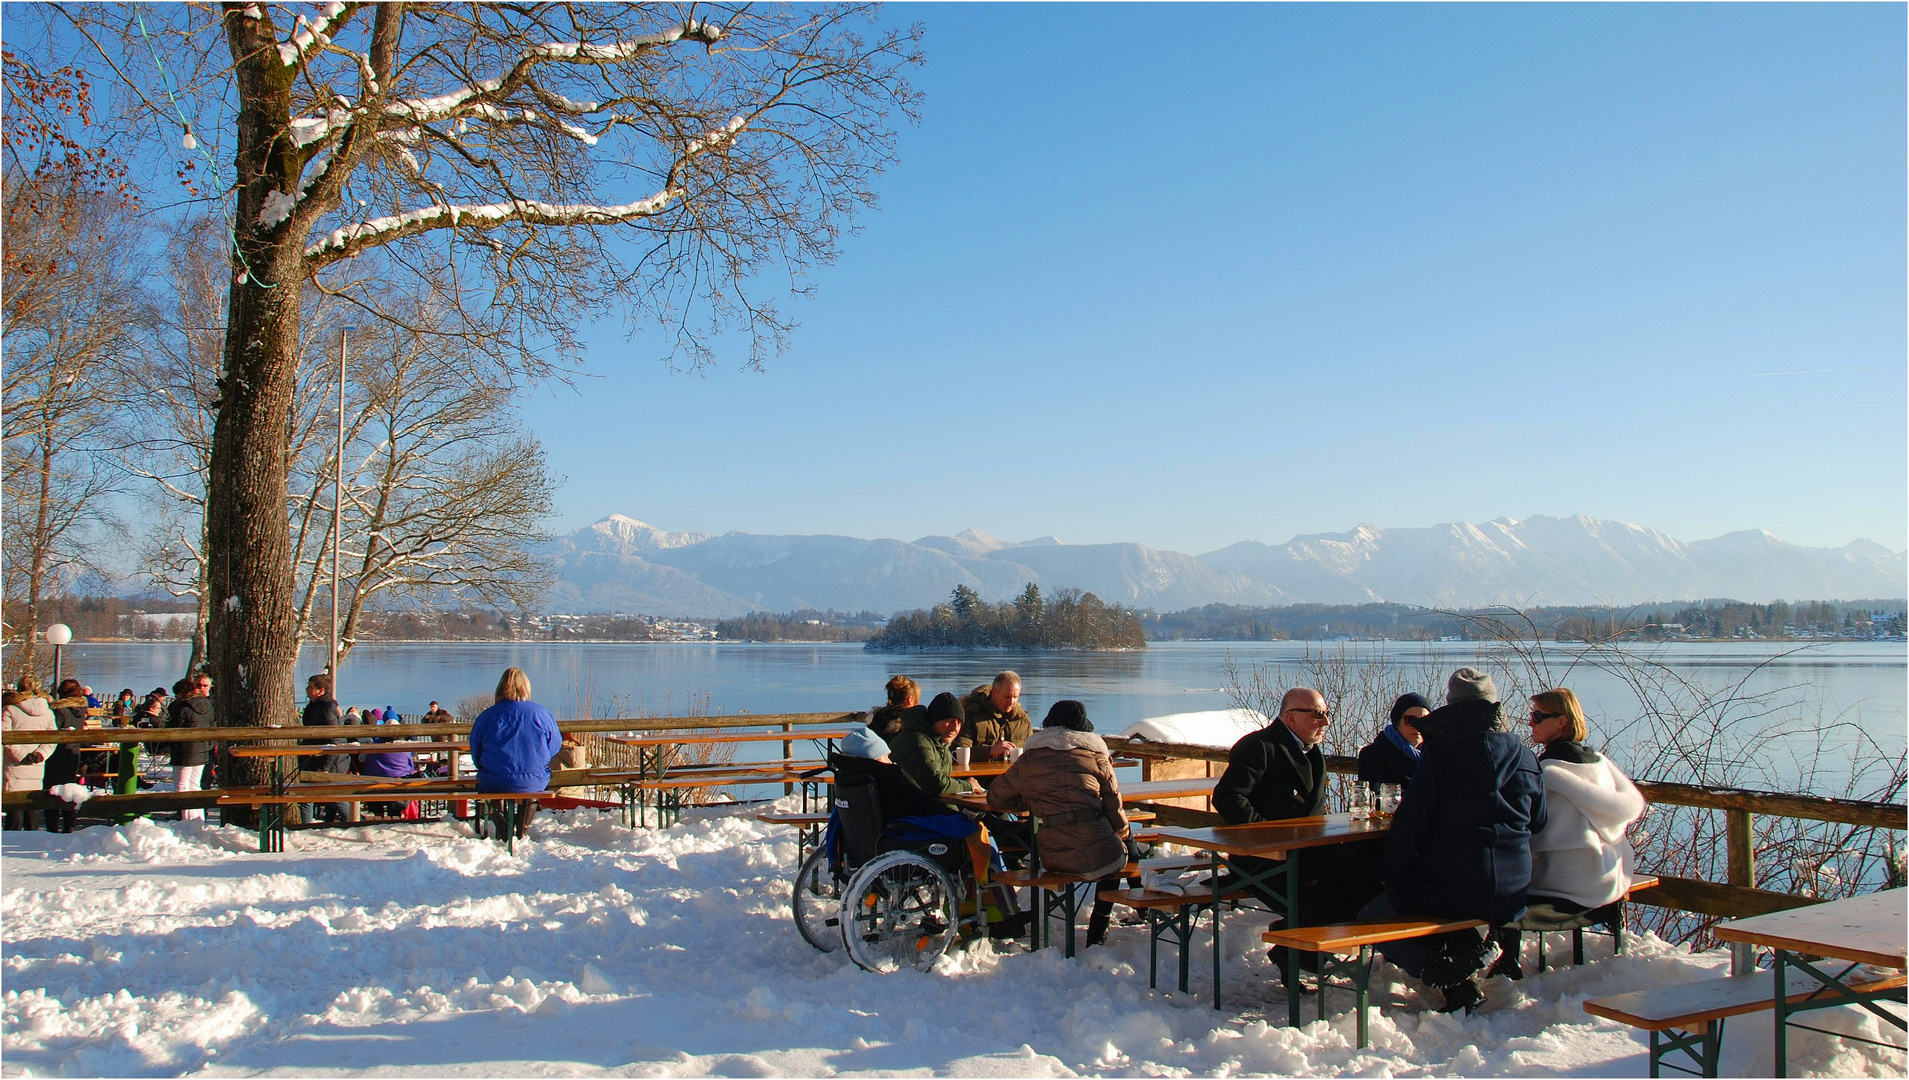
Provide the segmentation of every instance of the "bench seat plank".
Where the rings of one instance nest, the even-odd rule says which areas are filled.
[[[1652,988],[1584,1001],[1585,1012],[1644,1030],[1688,1029],[1715,1020],[1774,1008],[1773,973],[1765,970],[1748,974]],[[1791,972],[1786,979],[1790,1002],[1805,1001],[1822,986],[1805,972]],[[1909,985],[1909,976],[1893,975],[1851,985],[1857,993],[1879,992]]]
[[[1262,932],[1262,941],[1308,952],[1356,953],[1362,946],[1487,926],[1484,921],[1474,919],[1440,920],[1430,919],[1400,920],[1300,927]]]

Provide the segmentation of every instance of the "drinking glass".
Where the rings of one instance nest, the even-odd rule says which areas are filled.
[[[1380,790],[1380,807],[1383,813],[1389,817],[1395,813],[1402,800],[1402,785],[1396,784],[1383,784]]]
[[[1360,821],[1367,820],[1370,814],[1369,790],[1366,784],[1362,782],[1355,782],[1351,788],[1348,807],[1353,821]]]

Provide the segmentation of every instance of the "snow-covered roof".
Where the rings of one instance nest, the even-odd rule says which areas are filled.
[[[1255,710],[1231,709],[1170,714],[1144,719],[1130,725],[1118,734],[1122,737],[1228,749],[1243,736],[1268,724],[1272,720]]]

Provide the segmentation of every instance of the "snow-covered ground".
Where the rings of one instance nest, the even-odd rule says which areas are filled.
[[[1643,1039],[1581,1012],[1583,998],[1712,975],[1726,962],[1721,954],[1690,955],[1646,937],[1627,956],[1488,987],[1489,1005],[1470,1018],[1434,1013],[1388,968],[1368,1050],[1354,1050],[1351,1015],[1290,1030],[1250,912],[1228,921],[1225,1012],[1196,997],[1148,991],[1145,928],[1115,928],[1110,944],[1068,962],[1055,950],[954,953],[933,974],[872,975],[802,942],[787,911],[795,848],[791,831],[755,823],[749,810],[709,813],[666,831],[629,831],[609,815],[585,811],[539,818],[533,841],[512,854],[447,822],[293,834],[286,854],[257,854],[252,833],[205,824],[141,822],[69,835],[4,834],[4,1032],[0,1060],[5,1075],[320,1074],[743,1076],[873,1074],[981,1076],[1314,1074],[1389,1075],[1645,1075]],[[1903,1075],[1903,1055],[1800,1032],[1791,1038],[1794,1075]],[[1730,1021],[1724,1074],[1769,1075],[1768,1018]],[[1196,992],[1211,969],[1203,935],[1194,954]],[[1875,1037],[1874,1022],[1842,1016],[1834,1021]]]

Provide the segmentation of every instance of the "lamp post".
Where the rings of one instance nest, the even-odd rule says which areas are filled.
[[[57,696],[59,684],[62,680],[62,668],[61,651],[63,647],[71,642],[73,636],[70,627],[62,623],[56,623],[46,627],[45,640],[55,649],[55,666],[53,690]]]
[[[331,543],[331,619],[330,656],[327,670],[332,679],[334,700],[342,695],[338,685],[339,647],[339,545],[342,526],[342,469],[345,438],[345,393],[347,374],[348,336],[356,327],[348,326],[341,331],[341,341],[338,396],[338,421],[334,481],[334,510]]]

